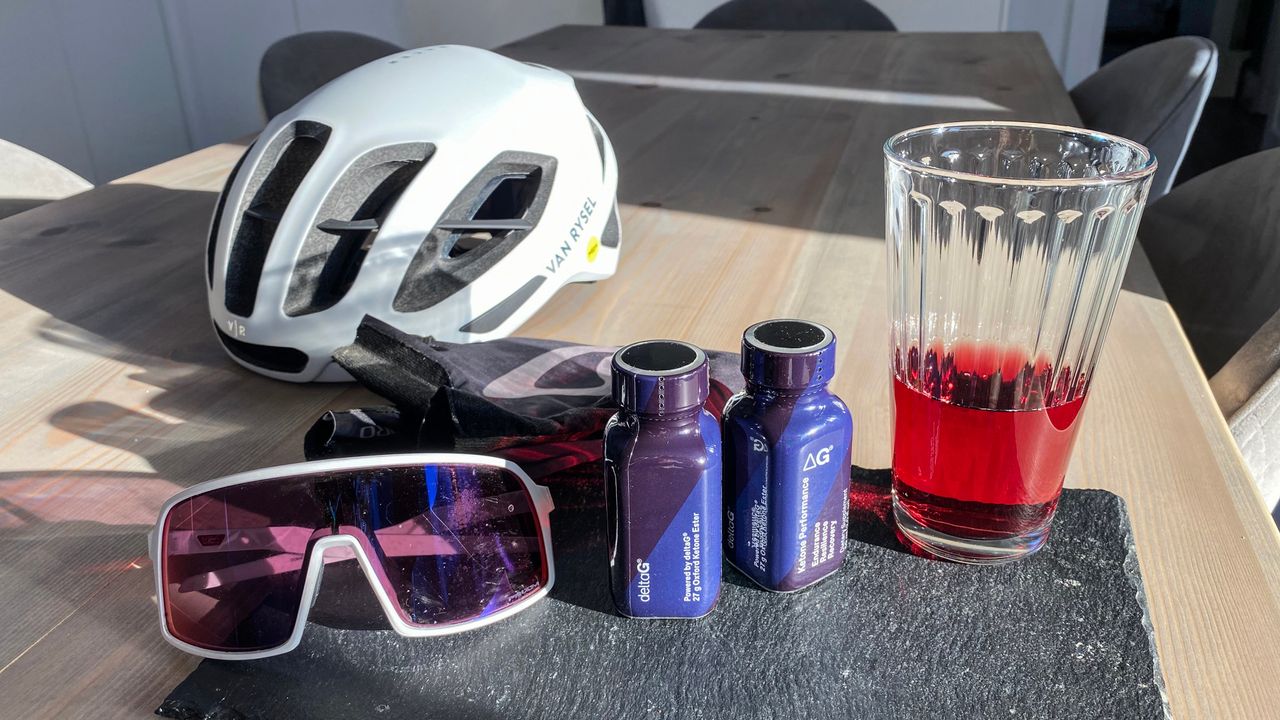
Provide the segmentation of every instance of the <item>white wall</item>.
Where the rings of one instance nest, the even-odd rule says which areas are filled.
[[[114,177],[168,158],[190,146],[162,22],[154,0],[114,0],[109,4],[86,0],[5,0],[0,3],[0,137],[30,148],[92,180]]]
[[[257,93],[257,67],[263,53],[274,41],[298,32],[298,17],[292,0],[165,0],[160,6],[168,32],[168,39],[188,120],[193,148],[203,147],[252,132],[262,125],[262,112]]]
[[[1007,14],[1004,29],[1039,31],[1068,88],[1078,83],[1099,67],[1106,22],[1108,0],[1005,0]]]
[[[341,29],[372,35],[409,48],[451,42],[491,48],[565,23],[598,24],[603,20],[600,0],[543,0],[514,2],[507,0],[245,0],[166,0],[163,7],[195,148],[256,132],[263,123],[257,84],[258,63],[264,51],[276,40],[299,32]]]
[[[342,28],[373,35],[407,47],[450,42],[492,47],[565,23],[598,24],[603,20],[601,0],[0,0],[0,138],[31,148],[98,184],[201,147],[256,132],[264,122],[257,89],[257,66],[263,52],[275,40],[302,31]]]

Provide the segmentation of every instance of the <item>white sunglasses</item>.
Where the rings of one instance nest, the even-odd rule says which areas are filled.
[[[162,632],[168,642],[190,653],[216,659],[258,659],[288,652],[298,645],[326,563],[354,559],[359,563],[393,629],[403,636],[418,637],[452,634],[484,626],[524,610],[547,594],[555,581],[550,533],[551,494],[514,463],[492,457],[447,453],[416,453],[307,462],[247,472],[201,483],[174,496],[164,505],[149,538]]]

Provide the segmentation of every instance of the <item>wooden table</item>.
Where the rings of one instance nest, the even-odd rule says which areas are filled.
[[[296,386],[255,377],[226,360],[209,330],[201,273],[206,228],[216,191],[242,148],[221,144],[0,223],[0,603],[0,717],[146,716],[197,661],[161,641],[143,535],[164,498],[184,486],[228,472],[300,459],[302,433],[322,410],[368,402],[363,391],[347,386]],[[522,330],[524,334],[596,343],[621,343],[660,335],[733,350],[744,327],[758,319],[793,315],[828,323],[842,339],[836,390],[852,405],[858,425],[854,462],[883,467],[890,461],[880,142],[895,130],[936,121],[990,117],[1079,122],[1038,35],[1024,34],[785,34],[562,27],[509,46],[504,53],[580,73],[581,93],[613,138],[622,170],[623,260],[615,279],[562,292]],[[1183,335],[1140,255],[1118,307],[1069,484],[1110,489],[1128,499],[1171,706],[1176,717],[1258,718],[1275,716],[1280,698],[1280,543]]]

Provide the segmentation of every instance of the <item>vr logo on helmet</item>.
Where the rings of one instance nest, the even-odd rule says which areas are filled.
[[[554,274],[569,255],[577,244],[581,242],[586,231],[586,227],[594,213],[597,202],[589,196],[585,201],[581,209],[569,231],[569,238],[557,250],[556,254],[546,267],[548,272]]]
[[[246,327],[233,318],[226,321],[227,330],[227,334],[233,337],[245,337],[246,333]]]

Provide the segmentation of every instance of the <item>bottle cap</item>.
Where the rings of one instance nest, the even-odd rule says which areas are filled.
[[[744,378],[750,383],[776,389],[801,389],[808,386],[825,384],[833,377],[836,347],[834,332],[820,324],[796,319],[780,319],[761,322],[751,326],[743,333],[741,367]]]
[[[623,408],[639,414],[662,416],[686,412],[703,404],[708,397],[709,387],[708,366],[705,353],[695,346],[683,342],[667,340],[653,340],[635,343],[619,349],[612,358],[612,395],[615,402]]]

